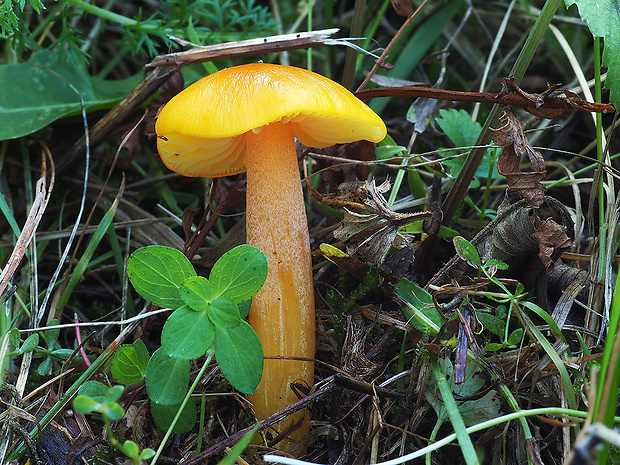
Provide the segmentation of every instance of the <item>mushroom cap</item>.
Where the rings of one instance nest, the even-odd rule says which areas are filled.
[[[243,135],[249,131],[259,132],[261,127],[274,122],[291,124],[293,135],[303,144],[310,147],[323,147],[365,139],[374,142],[382,140],[386,134],[385,124],[371,109],[342,86],[318,74],[297,67],[259,63],[227,68],[197,81],[170,100],[161,111],[156,121],[157,145],[162,159],[168,168],[186,176],[219,177],[246,171],[245,140]]]

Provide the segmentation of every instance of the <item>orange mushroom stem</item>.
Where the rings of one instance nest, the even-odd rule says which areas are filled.
[[[295,138],[308,147],[323,147],[366,139],[377,143],[387,135],[385,125],[374,112],[342,86],[320,75],[294,67],[257,63],[228,68],[201,79],[170,100],[159,114],[156,124],[158,150],[165,164],[172,170],[187,176],[225,176],[247,171],[247,242],[261,249],[267,256],[269,269],[266,283],[254,299],[248,320],[259,335],[266,358],[263,377],[251,399],[257,415],[261,419],[282,409],[297,400],[290,386],[295,381],[311,387],[313,380],[313,363],[302,359],[313,359],[315,350],[315,317],[309,236],[295,147]],[[301,412],[282,421],[276,429],[283,431],[292,423],[305,418],[307,413]],[[290,438],[300,438],[308,429],[307,423]]]
[[[290,125],[274,122],[255,133],[251,131],[247,134],[246,150],[247,162],[247,178],[246,217],[247,243],[261,249],[267,256],[269,270],[266,283],[254,298],[248,321],[260,337],[266,359],[261,381],[254,394],[250,398],[258,418],[263,418],[298,400],[289,384],[294,381],[312,387],[314,375],[314,364],[310,361],[271,359],[267,357],[289,357],[313,359],[315,354],[315,316],[314,295],[308,227],[293,134]],[[303,418],[305,411],[286,419],[281,429]],[[304,426],[292,437],[297,438],[308,432],[308,422],[303,422]]]

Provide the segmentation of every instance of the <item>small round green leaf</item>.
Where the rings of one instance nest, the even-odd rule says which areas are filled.
[[[180,404],[187,393],[189,385],[190,369],[190,364],[189,360],[184,360],[168,356],[164,350],[160,348],[153,353],[147,367],[146,382],[147,391],[152,401],[165,405],[169,405]]]
[[[523,337],[524,332],[523,328],[517,328],[512,332],[508,338],[507,342],[510,346],[515,345],[519,344]]]
[[[267,259],[264,253],[258,248],[245,244],[236,247],[222,255],[213,266],[209,279],[211,283],[214,298],[223,295],[231,298],[238,303],[248,300],[261,289],[267,277]]]
[[[477,268],[481,265],[481,260],[478,252],[475,246],[470,242],[461,236],[457,236],[453,238],[453,243],[455,247],[455,250],[460,258],[464,260],[472,266],[472,267]]]
[[[139,448],[137,444],[133,441],[130,440],[126,440],[121,447],[122,452],[129,458],[133,460],[137,459],[139,455]]]
[[[160,307],[169,308],[177,308],[184,304],[179,293],[179,287],[189,277],[196,276],[196,272],[187,257],[180,251],[169,247],[157,246],[148,246],[136,250],[129,258],[127,268],[129,280],[139,294],[145,299]]]
[[[182,284],[179,289],[181,297],[185,303],[187,305],[196,311],[205,311],[211,301],[211,286],[208,280],[201,276],[194,276],[186,279]]]
[[[151,401],[150,405],[151,409],[151,413],[156,424],[161,430],[167,430],[171,424],[181,404],[175,405],[162,405]],[[180,416],[172,430],[172,434],[177,434],[186,433],[192,430],[197,420],[197,413],[195,404],[190,401],[185,406],[180,415]]]
[[[39,340],[39,335],[35,333],[34,333],[29,336],[26,339],[22,345],[19,349],[19,353],[22,354],[24,353],[33,351],[38,346]]]
[[[104,397],[104,401],[107,402],[115,402],[120,398],[124,391],[124,386],[120,385],[116,385],[108,388]]]
[[[110,402],[102,404],[103,408],[100,412],[114,422],[122,419],[125,413],[122,406],[115,402]]]
[[[97,401],[87,396],[82,395],[78,395],[74,400],[73,404],[76,411],[81,414],[84,415],[97,411],[102,406]]]
[[[201,356],[213,345],[215,334],[214,326],[208,316],[206,311],[196,312],[186,305],[178,309],[170,315],[163,328],[161,338],[162,348],[169,356],[187,360],[195,359]]]
[[[149,359],[149,353],[144,343],[141,339],[137,339],[132,345],[121,345],[115,352],[111,361],[111,372],[113,377],[119,382],[125,385],[130,385],[140,382],[146,374],[146,370]]]
[[[237,303],[231,298],[224,296],[220,296],[212,302],[207,311],[209,317],[215,326],[232,328],[240,324],[241,320],[239,309]]]
[[[98,381],[93,380],[89,380],[84,383],[78,390],[79,395],[86,396],[90,398],[99,403],[103,403],[107,401],[106,396],[108,390],[108,386]]]
[[[216,358],[221,371],[234,388],[245,394],[250,394],[254,392],[262,376],[263,366],[263,352],[260,340],[250,325],[242,320],[239,325],[232,328],[216,327],[215,348]]]

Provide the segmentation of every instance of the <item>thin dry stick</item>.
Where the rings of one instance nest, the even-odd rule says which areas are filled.
[[[292,50],[310,48],[325,45],[325,40],[337,32],[337,28],[325,30],[287,34],[205,46],[200,46],[190,50],[155,57],[151,63],[147,64],[145,68],[166,67],[180,67],[191,64],[208,61],[219,60]]]
[[[12,278],[23,258],[26,250],[29,244],[34,236],[43,215],[48,204],[54,184],[54,169],[53,160],[47,152],[42,158],[41,178],[37,181],[35,188],[35,198],[29,214],[19,238],[7,263],[0,276],[0,295],[4,294],[9,282]],[[49,183],[46,188],[47,167],[46,158],[50,159],[51,167],[51,175]]]

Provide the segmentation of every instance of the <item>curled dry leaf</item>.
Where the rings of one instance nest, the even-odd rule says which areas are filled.
[[[334,237],[346,244],[347,253],[357,256],[370,265],[381,265],[390,249],[393,245],[409,243],[398,231],[398,228],[412,222],[425,219],[431,216],[430,212],[410,213],[403,214],[394,212],[389,206],[383,194],[390,190],[390,182],[386,181],[377,187],[374,180],[370,182],[358,182],[346,183],[339,186],[337,198],[326,202],[332,206],[341,207],[344,211],[344,218],[339,228],[334,231]]]
[[[499,173],[507,178],[508,185],[527,201],[529,205],[536,207],[542,204],[546,188],[540,182],[546,174],[545,164],[542,155],[532,147],[524,133],[521,125],[511,109],[506,109],[500,119],[504,126],[494,130],[493,142],[503,148],[497,163]],[[524,173],[519,169],[522,154],[528,155],[532,168],[531,172]]]
[[[553,266],[554,261],[552,256],[556,249],[568,249],[571,244],[571,240],[567,235],[563,227],[550,218],[543,220],[537,217],[535,221],[535,225],[538,231],[533,234],[539,245],[539,251],[538,255],[541,260],[547,269]]]

